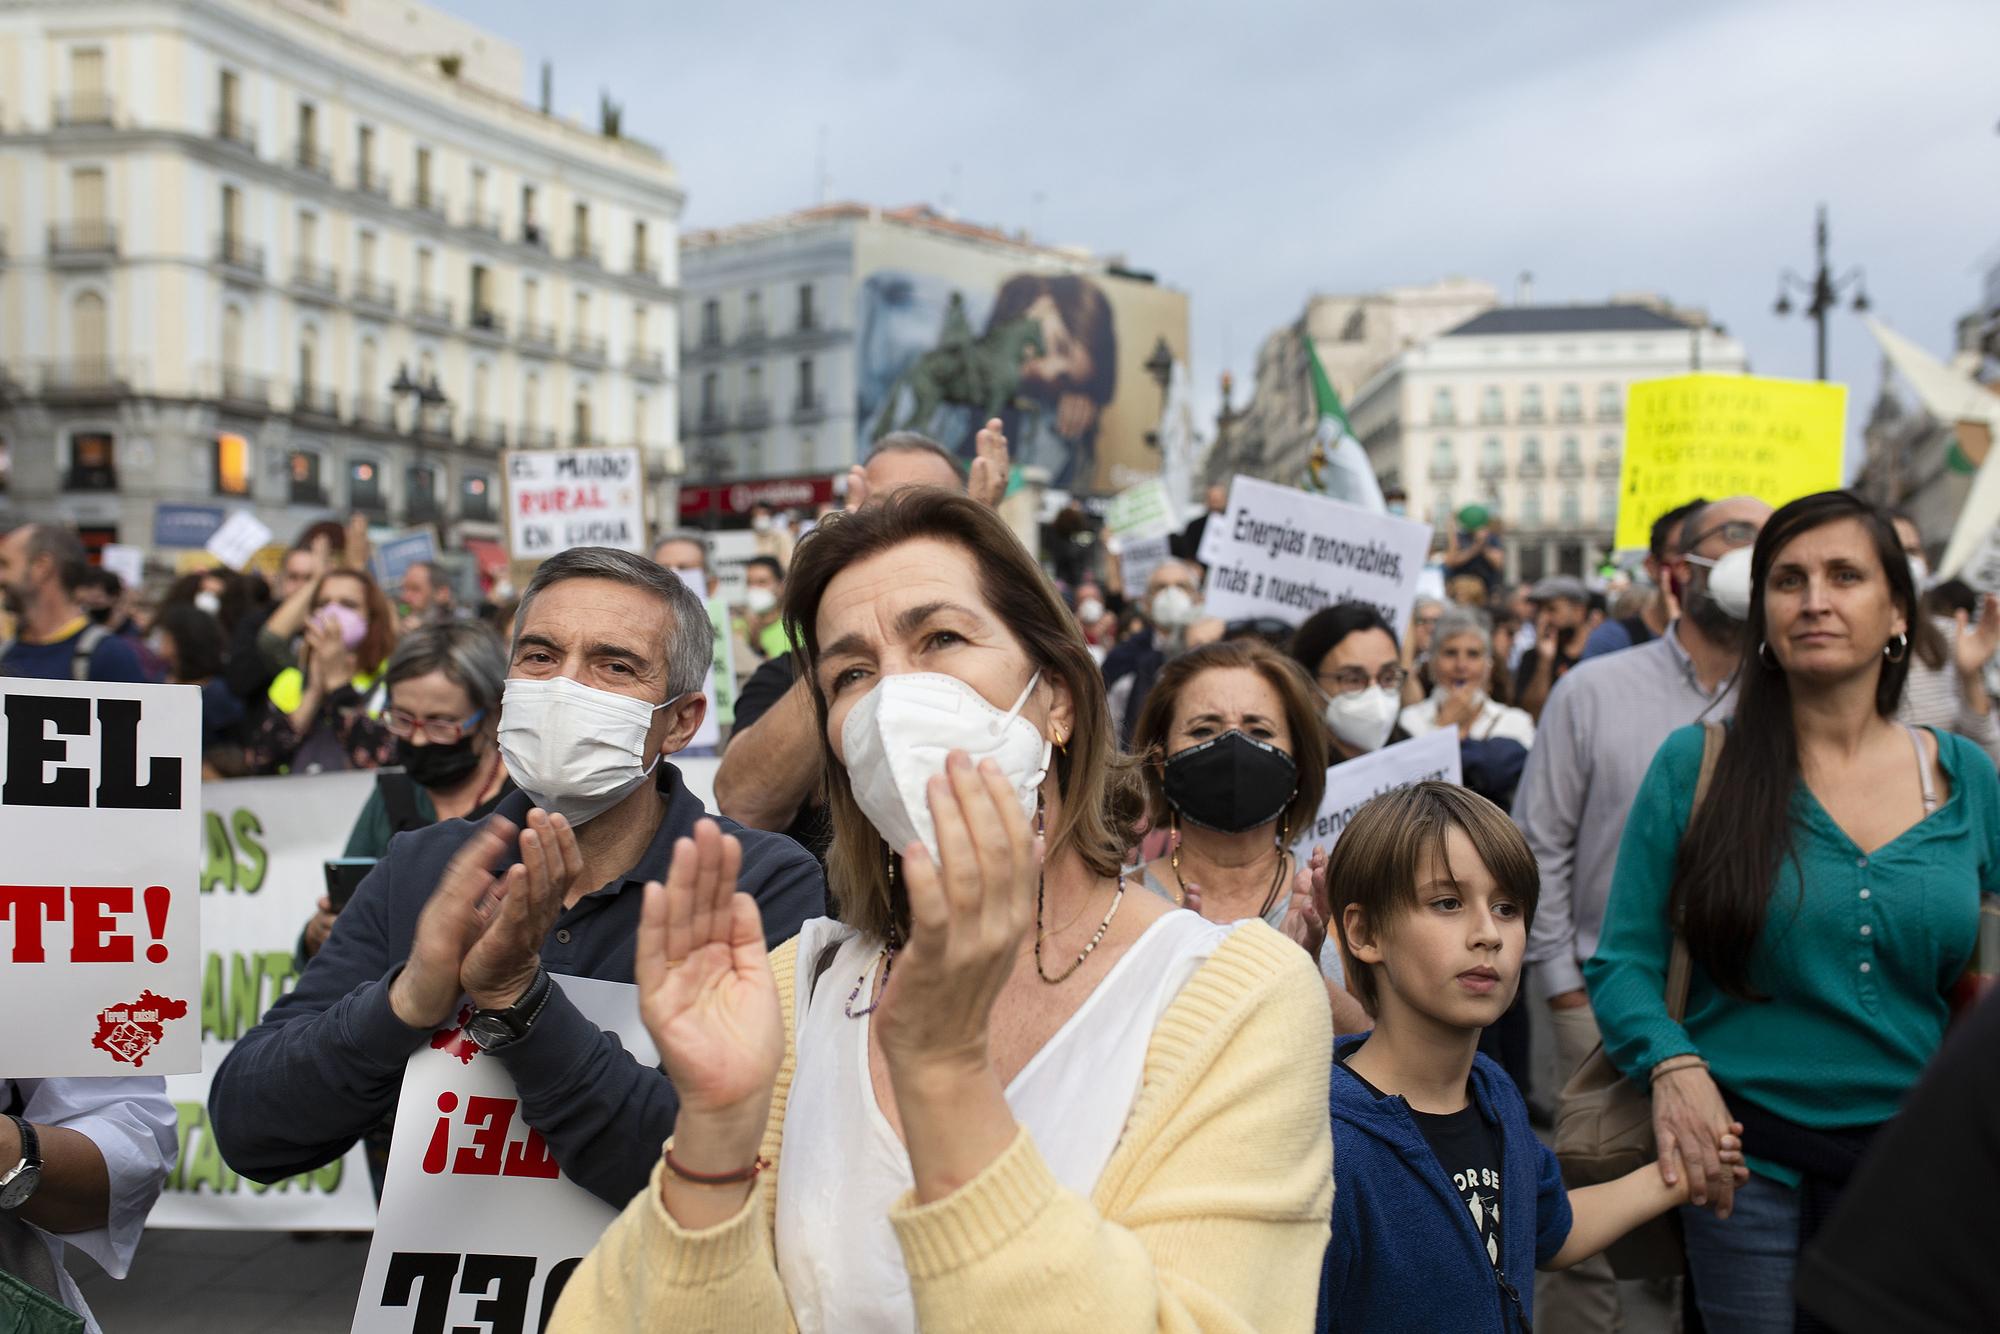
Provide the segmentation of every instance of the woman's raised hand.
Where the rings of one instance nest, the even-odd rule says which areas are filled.
[[[933,862],[923,844],[915,841],[903,850],[902,869],[911,922],[911,938],[897,957],[874,1021],[889,1063],[977,1072],[988,1065],[988,1023],[994,1003],[1015,967],[1023,937],[1033,928],[1042,850],[1006,777],[991,759],[975,766],[963,751],[950,754],[945,773],[930,780],[928,798],[937,833],[941,862]]]
[[[647,884],[634,964],[642,1017],[681,1101],[682,1139],[692,1120],[726,1121],[733,1132],[725,1138],[747,1142],[751,1155],[760,1140],[775,1079],[784,1051],[783,1015],[755,899],[736,890],[742,847],[735,837],[722,835],[713,819],[698,821],[693,836],[676,840],[667,880]]]

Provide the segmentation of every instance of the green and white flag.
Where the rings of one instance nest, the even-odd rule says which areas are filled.
[[[1301,489],[1381,513],[1387,510],[1377,478],[1359,441],[1355,437],[1343,407],[1320,362],[1309,332],[1301,325],[1300,336],[1306,352],[1318,417],[1316,437],[1301,484]]]

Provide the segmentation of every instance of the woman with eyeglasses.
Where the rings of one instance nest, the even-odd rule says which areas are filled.
[[[479,819],[513,788],[496,741],[506,660],[492,632],[477,622],[456,622],[420,629],[403,638],[389,659],[385,675],[389,706],[377,724],[393,741],[395,769],[378,772],[376,786],[355,822],[343,855],[351,859],[381,858],[393,835],[449,819]],[[301,948],[306,957],[316,954],[335,922],[335,909],[327,898],[307,925]]]
[[[1323,698],[1322,718],[1328,732],[1330,766],[1370,753],[1409,737],[1399,725],[1404,689],[1410,675],[1402,660],[1395,631],[1373,607],[1362,603],[1344,603],[1316,612],[1299,627],[1291,642],[1291,655],[1315,681]]]
[[[1435,630],[1431,663],[1437,685],[1424,701],[1401,710],[1401,728],[1414,738],[1450,726],[1459,733],[1464,785],[1504,809],[1509,809],[1530,748],[1534,741],[1536,724],[1525,711],[1498,703],[1492,696],[1494,659],[1490,629],[1483,613],[1468,607],[1451,607],[1442,614]]]

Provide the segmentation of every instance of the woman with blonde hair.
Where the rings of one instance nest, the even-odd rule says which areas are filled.
[[[678,1126],[650,1183],[606,1233],[564,1290],[551,1330],[1305,1329],[1311,1325],[1331,1206],[1328,1007],[1309,958],[1259,920],[1217,925],[1129,887],[1119,868],[1139,807],[1130,763],[1118,756],[1099,678],[1072,615],[1003,523],[981,504],[936,489],[911,489],[880,505],[830,518],[799,545],[786,596],[819,726],[835,835],[828,872],[843,920],[816,920],[768,956],[752,899],[733,890],[737,850],[710,822],[676,845],[666,885],[649,885],[636,963],[643,1015],[682,1101]]]

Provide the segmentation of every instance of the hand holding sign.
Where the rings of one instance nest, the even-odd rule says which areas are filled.
[[[675,1138],[675,1159],[696,1172],[723,1174],[746,1167],[757,1156],[785,1043],[782,1009],[755,900],[736,888],[742,853],[738,839],[722,835],[714,820],[702,819],[691,837],[677,839],[666,881],[647,884],[635,962],[641,1015],[681,1103]],[[699,1187],[699,1196],[667,1199],[668,1206],[683,1226],[703,1226],[697,1211],[713,1207],[727,1211],[708,1222],[721,1222],[743,1199],[738,1191]],[[670,1190],[679,1179],[667,1176]]]

